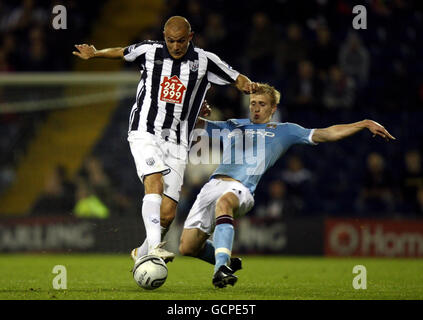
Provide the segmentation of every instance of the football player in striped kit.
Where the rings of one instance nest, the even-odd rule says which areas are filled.
[[[164,41],[145,41],[125,47],[109,48],[98,50],[92,45],[84,44],[74,46],[78,49],[72,53],[84,60],[95,58],[123,59],[139,66],[141,78],[137,88],[136,100],[130,113],[128,139],[139,177],[144,186],[145,193],[142,205],[142,215],[146,231],[146,239],[142,245],[131,252],[131,256],[134,260],[146,254],[156,254],[167,262],[173,260],[175,254],[164,249],[162,240],[175,216],[194,127],[207,91],[212,84],[221,85],[233,84],[241,91],[248,94],[255,91],[256,84],[221,60],[217,55],[196,47],[192,43],[193,34],[190,24],[184,17],[174,16],[167,20],[163,30]]]

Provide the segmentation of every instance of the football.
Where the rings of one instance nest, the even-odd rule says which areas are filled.
[[[145,289],[150,290],[156,289],[163,285],[167,278],[168,272],[167,266],[163,259],[157,256],[153,255],[145,255],[136,260],[133,271],[133,277],[136,283],[141,287]]]

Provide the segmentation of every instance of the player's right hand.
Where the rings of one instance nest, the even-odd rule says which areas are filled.
[[[202,104],[201,111],[200,109],[200,114],[202,117],[206,117],[210,116],[211,112],[211,108],[205,99]]]
[[[258,88],[258,84],[255,82],[251,82],[251,81],[247,83],[246,87],[247,87],[245,91],[244,89],[244,93],[248,94],[252,94],[256,92]]]
[[[381,136],[383,138],[388,141],[391,140],[396,140],[396,138],[391,135],[382,125],[372,120],[367,120],[367,126],[369,130],[373,133],[373,137],[377,136]]]
[[[73,51],[72,53],[82,59],[86,60],[94,57],[95,56],[96,48],[92,45],[83,44],[79,45],[75,45],[75,46],[78,51]]]

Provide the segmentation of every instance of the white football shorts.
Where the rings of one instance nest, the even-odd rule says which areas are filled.
[[[254,199],[249,189],[241,183],[237,181],[231,181],[216,179],[212,179],[204,185],[197,197],[188,215],[184,224],[184,229],[190,229],[197,228],[209,235],[213,233],[215,226],[215,210],[217,201],[220,197],[228,192],[234,193],[239,198],[239,207],[235,213],[234,211],[234,218],[240,217],[246,214],[254,205]]]
[[[179,202],[180,193],[183,182],[184,173],[186,165],[186,161],[188,152],[186,148],[180,145],[167,141],[147,132],[135,131],[131,131],[128,136],[128,140],[130,148],[136,167],[137,173],[142,183],[145,176],[160,172],[163,173],[164,187],[164,194],[175,201]]]

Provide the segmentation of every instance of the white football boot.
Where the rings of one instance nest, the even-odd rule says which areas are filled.
[[[131,255],[130,255],[133,261],[135,262],[138,258],[137,253],[139,248],[136,248],[131,251]]]
[[[165,261],[165,263],[171,262],[175,258],[175,254],[164,249],[163,247],[166,243],[166,241],[164,241],[159,244],[150,252],[149,251],[149,255],[155,255],[161,258]]]

